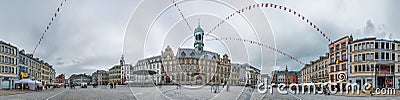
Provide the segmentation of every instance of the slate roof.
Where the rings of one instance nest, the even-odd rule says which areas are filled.
[[[201,54],[196,54],[194,50],[195,49],[185,48],[179,48],[176,55],[177,58],[188,58],[203,59],[213,60],[214,61],[219,62],[218,53],[213,52],[204,50]]]

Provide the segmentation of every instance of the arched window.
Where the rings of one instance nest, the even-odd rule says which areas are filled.
[[[199,40],[202,40],[202,38],[200,34],[199,36]]]

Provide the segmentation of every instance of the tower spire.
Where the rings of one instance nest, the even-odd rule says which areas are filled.
[[[286,71],[288,71],[287,64],[285,70]]]
[[[198,27],[200,27],[200,19],[198,19]]]
[[[120,61],[120,65],[123,66],[125,64],[124,55],[122,54]]]
[[[200,19],[198,19],[198,26],[194,31],[194,39],[195,39],[194,43],[195,51],[197,54],[201,54],[203,50],[204,45],[203,40],[204,32],[202,28],[200,26]]]

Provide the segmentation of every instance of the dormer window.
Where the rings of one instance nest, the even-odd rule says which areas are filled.
[[[182,57],[185,57],[186,55],[185,51],[184,53],[183,51],[181,54]]]
[[[191,51],[190,56],[194,56],[195,54],[196,53],[192,52]]]

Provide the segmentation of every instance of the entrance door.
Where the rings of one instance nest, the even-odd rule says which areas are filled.
[[[385,78],[383,77],[377,77],[377,83],[376,81],[377,85],[376,83],[377,87],[378,88],[383,88],[384,86]]]
[[[10,89],[10,80],[2,80],[1,84],[0,85],[1,85],[1,89],[8,89],[6,90]]]
[[[203,83],[201,75],[198,75],[196,78],[196,85],[202,85]]]

